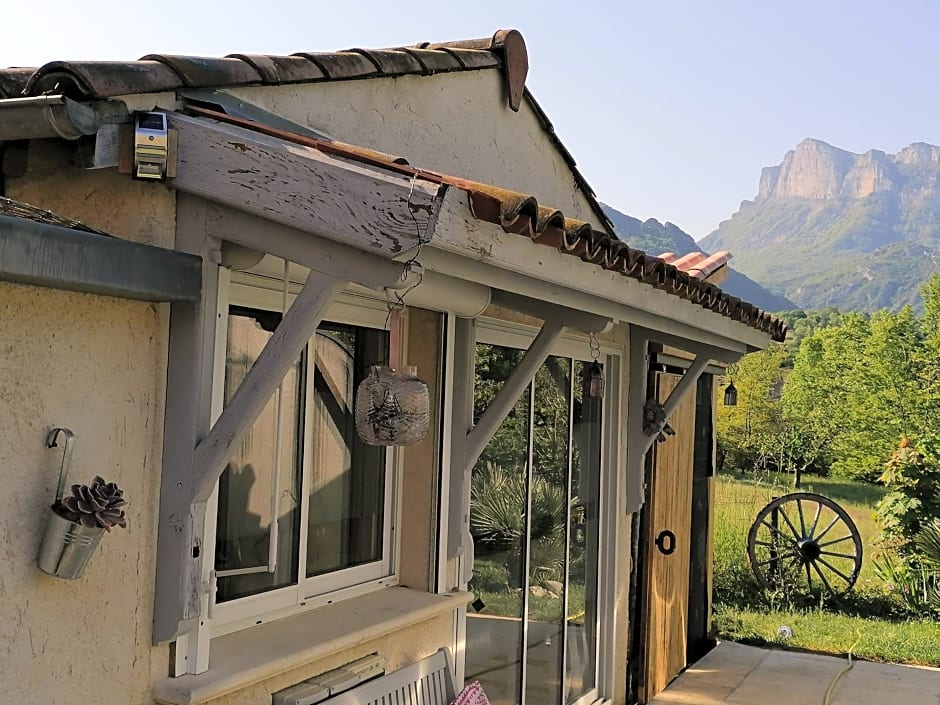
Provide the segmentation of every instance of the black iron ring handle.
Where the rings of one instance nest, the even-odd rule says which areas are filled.
[[[671,530],[662,530],[655,540],[655,543],[661,553],[665,555],[670,555],[676,550],[676,536]],[[668,548],[667,545],[667,539],[668,541]]]

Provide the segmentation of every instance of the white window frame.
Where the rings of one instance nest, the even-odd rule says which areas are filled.
[[[625,346],[599,339],[600,359],[604,363],[606,382],[603,417],[599,487],[600,494],[598,540],[598,556],[612,556],[613,560],[600,560],[597,587],[597,636],[594,686],[571,705],[591,705],[613,697],[615,665],[616,598],[620,551],[618,529],[619,504],[617,500],[620,490],[618,470],[626,459],[619,444],[622,396],[625,386],[624,376],[626,353]],[[528,348],[539,331],[539,327],[498,319],[482,317],[477,320],[475,342],[524,350]],[[568,330],[548,354],[580,361],[591,361],[588,336]],[[458,629],[456,648],[459,675],[465,673],[466,643],[463,630]],[[446,539],[446,528],[442,538]]]
[[[286,617],[398,584],[398,522],[401,500],[401,450],[389,447],[386,452],[386,476],[382,560],[308,578],[304,574],[309,514],[309,485],[312,471],[313,447],[313,404],[309,403],[311,392],[307,391],[304,415],[304,432],[301,476],[298,583],[221,603],[214,603],[215,585],[212,580],[218,506],[218,484],[209,501],[206,516],[205,546],[212,548],[207,562],[209,577],[209,630],[212,638]],[[282,311],[283,282],[262,276],[230,271],[220,284],[219,313],[217,320],[216,353],[213,376],[213,419],[220,415],[223,404],[223,390],[229,306],[233,305],[264,310]],[[388,311],[385,301],[343,292],[331,305],[322,319],[327,322],[384,330]],[[300,290],[300,284],[289,283],[287,301],[292,302]],[[307,355],[307,379],[312,381],[315,362],[314,355]]]

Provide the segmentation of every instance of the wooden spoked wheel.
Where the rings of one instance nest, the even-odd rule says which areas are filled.
[[[862,565],[863,549],[857,527],[844,509],[827,497],[811,493],[794,493],[773,500],[760,511],[748,534],[747,549],[750,567],[759,584],[766,589],[805,591],[814,596],[826,593],[831,596],[838,596],[850,591],[857,579]]]

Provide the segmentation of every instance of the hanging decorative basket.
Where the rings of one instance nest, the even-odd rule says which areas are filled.
[[[364,443],[375,446],[408,446],[419,442],[427,436],[430,418],[430,399],[427,385],[417,377],[417,370],[414,366],[395,369],[385,366],[372,366],[369,376],[358,386],[355,402],[355,413],[356,429]]]
[[[72,581],[81,577],[103,534],[115,526],[126,527],[123,492],[113,483],[105,482],[101,477],[95,477],[91,485],[72,485],[70,494],[65,493],[75,435],[68,429],[56,428],[50,432],[47,442],[49,448],[57,447],[57,439],[60,434],[66,438],[56,495],[56,501],[51,507],[37,562],[38,568],[47,574]]]
[[[63,517],[53,510],[50,514],[41,546],[37,565],[44,572],[52,576],[68,580],[74,580],[81,577],[89,560],[94,553],[106,529],[99,527],[87,527]]]

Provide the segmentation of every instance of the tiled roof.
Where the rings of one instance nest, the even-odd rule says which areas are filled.
[[[55,61],[36,69],[13,68],[0,71],[0,98],[60,93],[78,100],[107,98],[122,95],[199,88],[247,85],[270,85],[431,74],[497,68],[504,70],[509,102],[517,111],[522,98],[528,67],[527,50],[521,34],[515,30],[500,30],[490,38],[382,49],[352,49],[334,52],[300,52],[288,56],[241,54],[232,54],[224,58],[151,54],[130,62],[98,61]]]
[[[693,252],[679,257],[674,253],[669,252],[658,255],[659,258],[698,279],[705,279],[729,262],[733,255],[727,251],[719,251],[712,255],[701,252]]]
[[[467,193],[471,212],[475,218],[498,225],[506,232],[526,236],[534,242],[645,283],[768,334],[776,341],[784,340],[787,328],[782,321],[750,304],[727,294],[703,278],[720,266],[707,264],[707,259],[724,263],[731,256],[720,252],[710,258],[699,252],[703,259],[689,258],[681,267],[633,248],[610,234],[597,231],[587,222],[568,218],[559,210],[540,205],[535,196],[410,166],[403,159],[369,149],[333,141],[324,141],[198,107],[190,106],[187,111],[197,116],[216,119],[338,156],[457,188]]]
[[[334,52],[300,52],[288,56],[244,54],[232,54],[224,58],[150,54],[132,62],[55,61],[38,68],[13,68],[0,70],[0,99],[58,93],[77,100],[104,99],[122,95],[202,88],[220,88],[244,85],[275,85],[432,74],[488,69],[503,70],[507,102],[517,111],[523,100],[531,107],[538,121],[571,171],[578,186],[586,196],[596,216],[610,235],[615,231],[587,181],[577,168],[575,160],[556,134],[553,124],[525,86],[528,69],[528,53],[522,33],[512,29],[497,31],[492,37],[436,43],[426,43],[389,49],[352,49]]]

